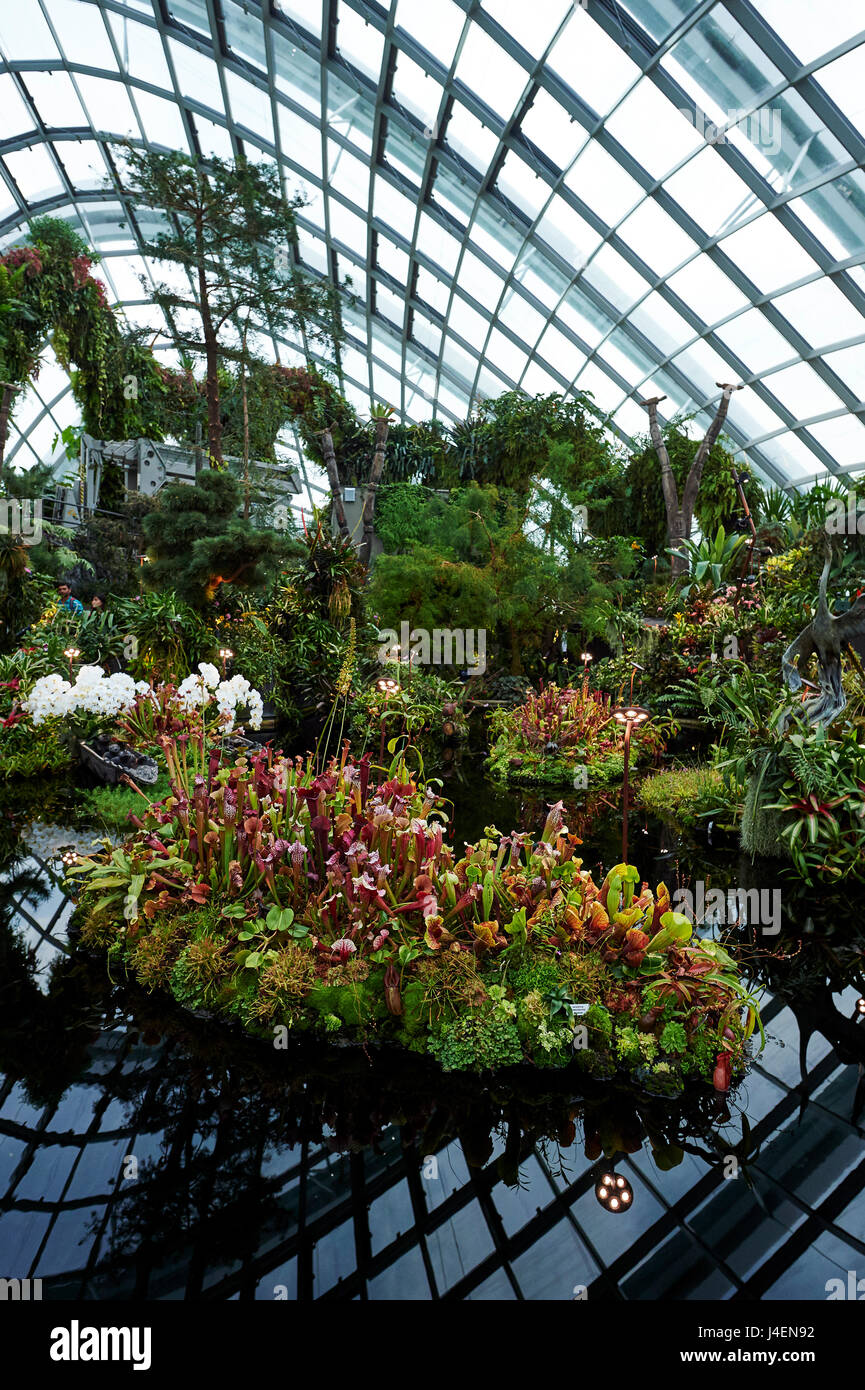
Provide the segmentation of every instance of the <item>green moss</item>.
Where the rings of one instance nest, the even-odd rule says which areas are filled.
[[[518,1030],[515,1021],[493,1012],[466,1014],[454,1021],[438,1024],[429,1044],[429,1050],[446,1071],[461,1070],[481,1071],[517,1064],[525,1060]]]

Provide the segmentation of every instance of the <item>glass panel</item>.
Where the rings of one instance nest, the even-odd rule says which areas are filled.
[[[395,121],[389,121],[385,149],[385,157],[387,162],[420,190],[429,144],[428,140],[407,134]]]
[[[0,42],[5,56],[11,60],[22,59],[38,59],[57,60],[60,56],[38,0],[17,0],[14,4],[3,6],[0,15]]]
[[[817,72],[816,77],[819,84],[830,96],[861,134],[865,134],[865,50],[860,46]],[[847,13],[849,23],[855,32],[863,26],[862,12],[857,13],[851,8]]]
[[[274,30],[272,34],[274,78],[278,90],[291,97],[294,102],[304,107],[319,117],[321,98],[321,70],[318,63]],[[333,119],[338,103],[338,91],[344,86],[333,76],[328,83],[328,92],[330,99],[330,118]],[[348,97],[354,94],[347,92]]]
[[[506,119],[510,117],[526,86],[528,79],[526,71],[474,22],[470,27],[456,66],[456,77],[466,88],[491,109]]]
[[[676,312],[658,292],[653,292],[637,307],[629,317],[629,322],[640,330],[651,343],[655,344],[665,356],[671,355],[694,337],[694,331],[684,318]]]
[[[311,4],[306,0],[274,0],[275,9],[292,20],[307,32],[320,39],[321,33],[321,7],[315,4]]]
[[[691,121],[684,115],[647,79],[643,79],[606,121],[606,129],[654,178],[658,178],[700,147],[701,139]]]
[[[586,357],[583,351],[552,324],[547,329],[537,346],[537,351],[566,381],[572,381],[585,363]]]
[[[659,205],[653,198],[644,200],[621,224],[618,230],[619,234],[636,253],[657,275],[665,275],[697,252],[698,246]]]
[[[266,73],[267,67],[263,28],[259,17],[248,12],[233,0],[226,0],[223,7],[229,49]]]
[[[733,18],[724,5],[717,4],[695,25],[686,32],[661,61],[661,67],[668,72],[703,112],[715,123],[727,124],[738,110],[751,109],[769,89],[782,83],[782,75],[760,48]]]
[[[541,88],[533,97],[532,104],[521,125],[522,133],[530,140],[561,170],[568,168],[588,139],[588,134],[584,127],[567,113],[562,106]]]
[[[63,191],[63,186],[56,166],[46,145],[33,145],[14,152],[9,152],[3,157],[7,168],[24,198],[34,202],[57,194]]]
[[[774,300],[774,305],[784,316],[807,340],[812,347],[860,336],[865,328],[865,320],[840,290],[824,278]]]
[[[466,19],[453,0],[437,0],[434,6],[427,0],[398,0],[396,16],[397,25],[412,36],[442,64],[449,68]]]
[[[707,256],[703,255],[672,276],[667,283],[676,294],[707,323],[712,323],[746,306],[747,302],[744,296]]]
[[[689,16],[693,7],[691,0],[624,0],[623,7],[646,31],[652,38],[658,42],[667,37],[678,24]]]
[[[641,70],[589,15],[582,6],[578,6],[566,29],[554,47],[548,61],[550,67],[578,97],[581,103],[600,115],[605,115],[628,88],[640,78]]]
[[[137,90],[136,101],[143,127],[150,141],[187,153],[189,152],[188,141],[179,108],[174,102]]]
[[[524,342],[531,344],[536,342],[547,321],[523,296],[509,287],[502,301],[498,316],[499,321],[514,331]]]
[[[461,244],[427,213],[422,213],[420,218],[417,242],[420,251],[442,268],[447,274],[452,274],[456,267]]]
[[[280,140],[283,153],[294,162],[302,165],[319,180],[322,176],[321,142],[318,128],[297,113],[280,104],[277,108],[280,132]],[[329,148],[336,148],[335,142],[329,142]]]
[[[778,34],[803,63],[809,63],[860,31],[862,27],[862,12],[857,6],[844,4],[822,6],[819,13],[819,22],[815,22],[814,6],[808,0],[761,0],[760,12],[763,18]]]
[[[9,139],[17,135],[36,130],[36,123],[32,113],[19,92],[11,75],[3,73],[0,77],[0,106],[3,112],[3,137]],[[62,122],[48,121],[47,124],[57,124]]]
[[[666,181],[665,189],[709,236],[719,235],[725,228],[735,226],[757,206],[755,197],[715,149],[707,148]]]
[[[437,121],[442,98],[442,89],[440,84],[427,74],[407,54],[400,52],[397,58],[392,87],[393,97],[402,107],[416,116],[422,123],[428,138],[435,138]]]
[[[766,378],[764,383],[774,396],[793,413],[795,417],[802,420],[841,409],[842,403],[832,390],[823,382],[811,366],[805,363],[799,363]]]
[[[89,189],[100,188],[107,179],[108,171],[99,146],[95,141],[67,141],[54,144],[54,151],[60,160],[73,187],[80,189]]]
[[[226,69],[225,76],[228,95],[235,121],[244,125],[272,145],[274,140],[270,99],[268,91],[252,84]]]
[[[82,5],[79,0],[51,0],[47,10],[66,59],[70,63],[117,72],[118,66],[99,8],[94,5]]]
[[[865,344],[860,344],[829,354],[825,358],[826,364],[856,393],[859,400],[865,400]]]
[[[381,68],[383,49],[383,37],[379,31],[363,19],[348,4],[341,4],[338,9],[337,38],[337,50],[344,59],[372,79],[377,86]]]
[[[210,33],[210,20],[205,0],[168,0],[168,11],[170,18],[174,19],[183,24],[196,29],[209,37]]]
[[[463,255],[459,271],[459,287],[487,308],[492,313],[500,300],[504,284],[502,278],[487,266],[476,256],[468,249]]]
[[[535,58],[541,57],[570,9],[569,0],[547,0],[543,6],[528,6],[521,0],[482,0],[483,8],[501,25],[502,29]]]
[[[770,323],[761,310],[754,308],[734,318],[716,330],[719,338],[748,366],[752,373],[758,374],[791,359],[795,354],[790,342]]]
[[[765,213],[743,228],[719,243],[719,247],[763,294],[818,272],[819,267],[771,213]]]
[[[328,175],[329,183],[337,192],[341,193],[366,214],[369,198],[370,170],[368,166],[333,141],[329,141],[327,146],[328,156]]]
[[[502,194],[519,207],[533,222],[549,197],[551,191],[549,185],[530,168],[513,150],[509,150],[506,156],[496,185]]]
[[[537,234],[572,265],[575,272],[587,263],[590,256],[600,246],[601,238],[598,232],[560,196],[555,195],[535,229]]]
[[[620,254],[606,243],[592,259],[583,274],[584,280],[591,284],[612,304],[621,312],[650,291],[650,284],[630,266]]]
[[[865,254],[865,177],[859,169],[838,177],[833,182],[790,202],[789,207],[818,238],[830,253],[839,259]]]
[[[643,188],[615,162],[613,158],[603,150],[596,140],[591,140],[570,171],[565,177],[564,184],[611,227],[645,197]]]

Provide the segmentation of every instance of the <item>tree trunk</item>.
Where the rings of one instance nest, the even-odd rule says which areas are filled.
[[[350,534],[346,518],[342,493],[331,431],[327,429],[320,432],[323,460],[327,474],[339,533],[343,540],[350,542]]]
[[[365,492],[362,513],[362,536],[359,554],[360,561],[366,568],[370,567],[373,538],[373,529],[376,491],[383,471],[387,437],[389,429],[389,418],[380,416],[375,418],[375,449],[368,483]]]
[[[222,442],[222,426],[220,412],[220,399],[218,375],[218,341],[210,309],[207,280],[202,247],[199,240],[199,250],[200,258],[198,268],[199,305],[205,349],[206,371],[206,394],[208,425],[208,443],[212,466],[219,466],[223,463]]]
[[[2,472],[5,456],[5,448],[7,443],[9,422],[13,400],[17,387],[10,383],[4,382],[3,387],[2,402],[0,402],[0,476]]]
[[[688,564],[686,556],[678,551],[680,544],[690,538],[694,512],[704,465],[719,435],[727,413],[730,398],[733,390],[742,388],[728,383],[717,383],[722,389],[722,395],[714,419],[698,449],[689,471],[680,504],[676,484],[665,443],[657,420],[657,406],[665,397],[654,398],[642,403],[649,413],[650,436],[661,466],[661,481],[667,517],[668,540],[674,552],[671,556],[671,577],[675,579],[687,574]]]
[[[246,352],[248,324],[245,324],[242,341],[241,384],[243,428],[243,467],[244,489],[244,520],[248,521],[250,512],[250,494],[251,490],[249,466],[250,446],[248,398],[246,372]]]
[[[643,403],[649,414],[650,436],[661,466],[661,482],[666,511],[668,540],[671,548],[675,549],[681,541],[690,535],[690,524],[686,529],[684,513],[679,503],[678,490],[657,416],[657,406],[665,397],[651,399]],[[671,557],[671,577],[679,577],[687,570],[687,562],[684,556],[674,553]]]

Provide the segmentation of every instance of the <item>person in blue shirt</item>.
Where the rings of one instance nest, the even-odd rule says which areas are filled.
[[[76,616],[82,616],[84,611],[82,603],[72,593],[71,586],[64,581],[57,585],[58,599],[58,610]]]

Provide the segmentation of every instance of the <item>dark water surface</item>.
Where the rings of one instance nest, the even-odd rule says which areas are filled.
[[[745,1081],[727,1101],[708,1091],[692,1104],[654,1100],[608,1086],[592,1096],[573,1097],[554,1076],[529,1070],[495,1081],[443,1075],[431,1065],[315,1046],[281,1055],[110,981],[102,962],[71,957],[66,936],[71,907],[59,884],[58,847],[90,834],[72,829],[64,797],[6,792],[0,810],[0,1277],[42,1278],[44,1298],[275,1299],[572,1299],[582,1286],[591,1298],[826,1299],[826,1282],[865,1268],[865,1155],[862,1120],[865,1032],[857,1022],[856,1001],[864,992],[860,920],[852,904],[830,903],[784,886],[775,869],[751,865],[728,840],[690,845],[660,823],[632,814],[630,857],[652,883],[703,879],[715,886],[782,887],[783,932],[749,946],[752,977],[766,988],[763,1011],[769,1044]],[[444,793],[453,800],[456,843],[477,838],[487,825],[540,829],[553,796],[497,789],[469,758],[443,769]],[[568,824],[584,837],[586,867],[619,862],[621,819],[614,792],[591,823],[580,807],[568,807]],[[615,1168],[633,1186],[633,1205],[621,1215],[604,1211],[593,1191],[602,1168],[583,1153],[587,1135],[620,1149]],[[724,1178],[724,1156],[733,1153],[738,1176]]]

